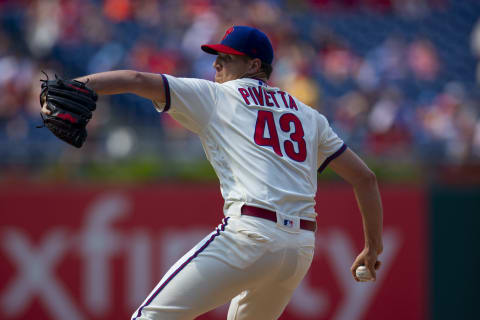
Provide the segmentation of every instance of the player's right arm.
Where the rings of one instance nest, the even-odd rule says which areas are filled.
[[[166,99],[164,80],[161,74],[157,74],[144,72],[140,72],[132,70],[117,70],[93,74],[74,79],[88,84],[86,85],[95,91],[99,95],[108,95],[128,93],[132,93],[159,103],[164,103]],[[44,106],[41,111],[49,115],[49,110]]]
[[[365,246],[363,250],[356,258],[351,268],[354,277],[358,282],[355,271],[358,266],[366,265],[375,280],[376,275],[375,271],[380,266],[380,262],[377,260],[378,256],[383,250],[382,234],[383,216],[383,211],[376,176],[358,156],[348,148],[343,153],[332,161],[329,166],[345,180],[351,184],[354,190],[355,195],[362,217],[365,242]]]
[[[362,217],[365,242],[364,250],[359,254],[352,265],[351,270],[355,280],[359,281],[355,273],[356,268],[361,265],[366,265],[375,280],[376,275],[375,270],[381,265],[377,259],[378,255],[383,251],[382,236],[383,214],[381,201],[375,174],[366,165],[352,150],[347,147],[330,126],[326,118],[318,113],[313,113],[317,116],[319,133],[318,159],[319,173],[328,165],[341,177],[352,185]]]

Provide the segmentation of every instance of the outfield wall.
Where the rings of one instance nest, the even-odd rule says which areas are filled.
[[[432,261],[430,271],[432,318],[438,320],[461,319],[477,319],[479,311],[478,300],[480,296],[478,289],[480,282],[480,187],[439,186],[431,189],[429,197],[431,201],[430,220],[432,240],[431,261]]]
[[[169,266],[220,223],[222,203],[217,184],[159,184],[128,187],[51,185],[47,186],[18,185],[0,187],[0,319],[126,319],[143,300]],[[351,188],[343,185],[320,185],[317,200],[318,224],[316,253],[311,270],[297,291],[281,320],[346,319],[429,319],[429,280],[436,280],[443,271],[439,268],[431,277],[430,251],[435,259],[443,255],[429,249],[428,192],[417,186],[381,186],[385,215],[383,264],[376,283],[355,283],[351,277],[349,268],[355,256],[362,248],[362,235],[361,220]],[[198,319],[225,320],[226,306]],[[435,220],[435,225],[440,229],[443,222]]]

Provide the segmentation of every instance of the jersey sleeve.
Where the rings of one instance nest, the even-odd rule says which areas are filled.
[[[193,132],[198,133],[202,131],[208,123],[212,114],[216,110],[217,104],[217,95],[218,85],[211,81],[201,79],[189,78],[178,78],[168,75],[162,75],[164,81],[166,100],[164,104],[153,101],[155,108],[160,112],[167,112],[182,125]]]
[[[322,172],[328,165],[331,161],[340,155],[345,151],[347,147],[343,140],[336,134],[330,126],[327,119],[322,115],[318,113],[319,129],[319,134],[318,157],[318,172]]]

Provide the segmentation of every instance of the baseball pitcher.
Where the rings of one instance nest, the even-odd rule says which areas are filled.
[[[296,288],[307,272],[311,264],[314,250],[316,227],[315,196],[317,188],[317,171],[322,171],[327,165],[352,185],[363,220],[365,246],[353,263],[351,270],[353,278],[360,281],[354,271],[360,266],[366,266],[373,279],[380,264],[377,258],[382,251],[382,207],[375,175],[355,153],[349,149],[331,128],[325,117],[284,90],[268,85],[274,57],[272,46],[267,36],[257,29],[246,26],[235,26],[227,30],[220,44],[203,45],[201,50],[214,55],[215,82],[199,79],[174,77],[170,75],[123,70],[88,75],[72,81],[57,79],[44,82],[41,99],[42,111],[47,127],[64,140],[80,148],[86,137],[85,127],[93,112],[97,95],[133,93],[151,100],[158,112],[167,112],[181,124],[199,136],[207,157],[219,178],[221,193],[225,201],[223,211],[225,217],[215,230],[206,237],[174,264],[134,313],[132,319],[188,320],[194,318],[230,301],[227,320],[267,320],[279,318]]]

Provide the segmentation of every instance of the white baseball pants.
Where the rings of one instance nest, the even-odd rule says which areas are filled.
[[[216,230],[202,240],[176,263],[171,268],[133,315],[131,319],[140,320],[146,319],[169,320],[189,320],[231,301],[227,316],[227,320],[264,320],[277,319],[286,307],[295,289],[304,277],[311,264],[314,248],[314,232],[303,230],[289,232],[280,228],[274,222],[249,216],[226,217]]]

